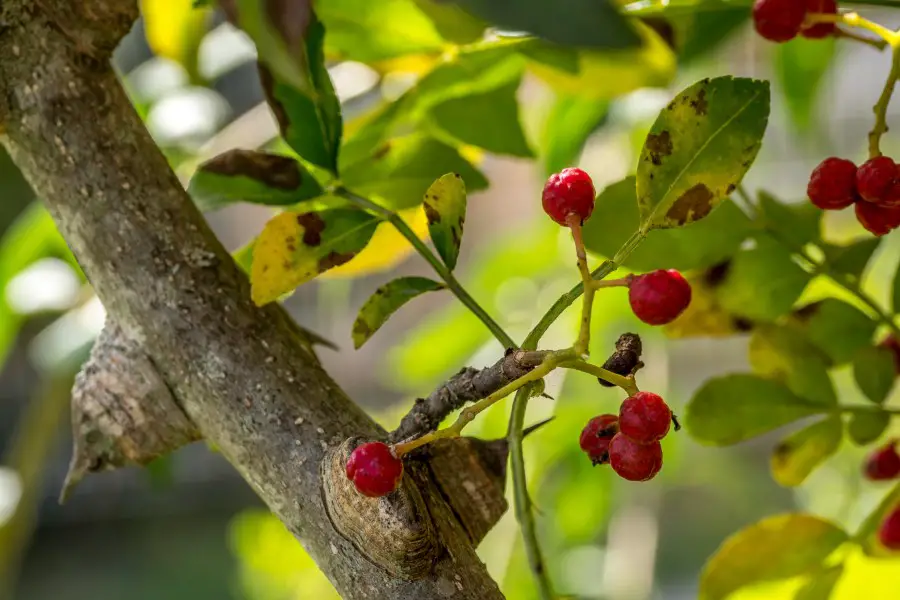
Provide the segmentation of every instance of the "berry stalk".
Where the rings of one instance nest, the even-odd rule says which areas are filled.
[[[633,377],[619,375],[601,367],[586,362],[581,360],[562,362],[559,367],[576,370],[590,374],[621,388],[630,396],[636,395],[639,391]]]
[[[572,347],[578,357],[586,357],[589,352],[590,330],[592,315],[592,308],[596,289],[587,264],[586,254],[582,237],[582,227],[580,217],[573,213],[567,217],[566,222],[571,230],[576,250],[577,264],[582,280],[584,290],[582,312],[578,337]]]

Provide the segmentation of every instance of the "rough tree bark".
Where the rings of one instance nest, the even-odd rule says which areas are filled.
[[[176,401],[203,436],[214,443],[310,553],[345,599],[502,598],[478,559],[463,526],[455,519],[432,481],[419,481],[444,549],[430,576],[416,581],[394,579],[367,560],[335,530],[325,513],[320,495],[319,464],[326,449],[351,436],[384,437],[384,432],[342,392],[320,367],[313,353],[279,306],[257,308],[250,302],[248,283],[187,196],[131,106],[108,62],[111,51],[137,18],[137,3],[110,0],[4,0],[0,5],[0,113],[2,141],[39,196],[43,199],[110,315],[130,338],[138,341],[171,390]]]

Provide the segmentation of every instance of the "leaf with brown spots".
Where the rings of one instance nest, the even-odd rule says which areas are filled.
[[[268,205],[290,205],[320,196],[323,192],[321,185],[302,165],[291,157],[242,149],[232,149],[202,164],[192,177],[187,190],[201,211],[209,211],[240,202]]]
[[[768,82],[744,78],[720,77],[701,81],[684,90],[663,109],[649,132],[637,166],[636,185],[642,231],[680,227],[705,217],[729,195],[741,181],[755,158],[768,122],[770,96]]]
[[[380,221],[377,217],[361,211],[343,208],[304,213],[285,212],[276,216],[268,222],[252,248],[252,262],[250,273],[252,299],[258,305],[264,305],[292,291],[298,286],[311,280],[324,271],[346,263],[366,247]]]
[[[453,270],[457,262],[464,225],[466,209],[466,191],[465,184],[461,176],[456,173],[448,173],[437,179],[427,190],[424,197],[423,207],[428,223],[430,235],[434,245],[442,259],[449,269]]]
[[[361,308],[353,327],[352,335],[355,348],[360,348],[388,319],[395,312],[401,307],[414,298],[426,292],[444,289],[445,285],[426,278],[411,276],[396,279],[377,289]]]
[[[843,436],[843,424],[840,415],[834,415],[795,432],[782,440],[773,450],[770,463],[773,477],[781,486],[792,487],[800,485],[816,467],[837,451]]]

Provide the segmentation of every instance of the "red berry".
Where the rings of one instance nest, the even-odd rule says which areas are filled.
[[[618,417],[611,414],[604,414],[592,418],[582,430],[579,441],[581,449],[586,452],[594,465],[609,463],[608,449],[611,439],[618,431]]]
[[[754,24],[757,33],[764,38],[776,42],[785,42],[795,37],[800,31],[807,11],[806,0],[755,0],[752,11]]]
[[[823,38],[833,34],[836,28],[835,23],[818,23],[801,31],[801,35],[807,38],[816,39]],[[837,14],[837,4],[835,0],[807,0],[807,13],[830,14]]]
[[[582,222],[590,217],[594,207],[595,191],[593,183],[589,175],[583,170],[576,168],[567,168],[550,176],[543,189],[542,198],[543,209],[552,219],[561,225],[567,225],[566,219],[571,214],[577,215]]]
[[[894,182],[886,194],[882,198],[878,205],[886,208],[896,208],[900,207],[900,180]]]
[[[813,170],[808,183],[807,194],[813,204],[821,209],[830,210],[842,209],[856,202],[856,183],[857,167],[852,161],[835,157],[828,157]]]
[[[653,442],[649,444],[641,444],[622,433],[617,433],[610,442],[609,451],[610,463],[614,471],[621,477],[630,481],[646,481],[651,479],[658,473],[662,466],[663,459],[661,446],[659,442]]]
[[[865,474],[868,479],[875,481],[888,480],[900,477],[900,457],[896,450],[894,440],[886,445],[875,450],[868,458],[865,465]]]
[[[900,208],[889,208],[876,205],[869,202],[857,202],[855,206],[855,211],[857,219],[864,228],[876,236],[883,236],[900,225]]]
[[[884,156],[880,156],[868,160],[857,169],[856,176],[856,188],[860,197],[869,202],[880,204],[886,198],[897,178],[897,166],[891,158]]]
[[[691,301],[691,286],[677,270],[657,270],[633,278],[629,286],[629,301],[634,314],[645,323],[652,325],[661,325],[671,322],[685,310]]]
[[[619,420],[620,431],[637,442],[646,444],[661,440],[669,431],[672,420],[672,412],[660,396],[651,392],[641,391],[624,401],[620,407]]]
[[[378,497],[386,495],[397,488],[403,475],[403,468],[402,461],[393,455],[390,448],[382,442],[369,442],[361,445],[353,451],[346,465],[346,475],[352,481],[359,492],[369,497]]]
[[[878,346],[890,350],[893,354],[895,365],[895,370],[898,375],[900,375],[900,340],[894,334],[890,334],[878,344]]]
[[[900,506],[898,506],[885,518],[880,527],[879,532],[879,539],[882,545],[891,550],[900,550]]]

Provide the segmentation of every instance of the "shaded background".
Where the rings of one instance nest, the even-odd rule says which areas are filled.
[[[24,547],[16,597],[23,600],[210,599],[320,599],[335,594],[305,554],[224,460],[200,442],[143,470],[131,469],[87,478],[63,507],[56,502],[70,454],[65,398],[71,377],[103,323],[102,312],[12,164],[4,154],[0,160],[0,232],[18,219],[19,245],[7,244],[0,276],[9,310],[0,313],[0,349],[10,345],[0,379],[0,447],[11,453],[16,438],[34,460],[31,475],[0,468],[0,525],[12,512],[19,497],[35,509],[36,531]],[[541,533],[557,589],[581,598],[632,600],[693,598],[702,564],[728,534],[766,515],[799,507],[853,525],[876,503],[885,488],[859,482],[861,450],[846,447],[798,489],[788,490],[772,482],[768,463],[773,435],[727,449],[703,448],[683,434],[666,439],[666,468],[651,484],[629,484],[590,464],[577,449],[577,435],[589,416],[615,408],[620,397],[584,375],[551,375],[547,389],[557,400],[532,400],[529,422],[556,413],[557,419],[532,437],[526,447]],[[658,111],[679,89],[702,77],[731,74],[773,79],[773,113],[762,151],[746,180],[749,189],[764,188],[801,202],[810,169],[827,153],[862,159],[873,103],[882,87],[890,56],[859,44],[799,41],[777,48],[754,37],[746,9],[730,9],[704,17],[702,49],[681,44],[678,69],[661,87],[637,89],[614,99],[576,162],[593,176],[598,190],[632,172],[644,134]],[[146,2],[154,30],[139,22],[117,51],[116,64],[148,126],[185,181],[198,162],[231,147],[259,147],[278,133],[259,89],[252,43],[215,14],[198,23],[174,8],[191,2]],[[390,427],[410,403],[464,364],[482,366],[494,361],[500,349],[476,321],[446,295],[425,296],[403,309],[361,350],[353,351],[349,333],[358,308],[375,288],[400,274],[429,275],[427,265],[398,245],[383,251],[383,269],[327,277],[303,287],[285,303],[298,322],[340,345],[340,351],[319,350],[327,370],[352,396]],[[521,338],[547,306],[576,280],[567,237],[541,214],[538,197],[545,176],[567,134],[545,126],[551,93],[536,79],[527,76],[519,91],[523,121],[538,160],[482,156],[479,165],[491,182],[489,191],[471,195],[458,277],[515,338]],[[645,339],[647,369],[641,372],[641,386],[662,393],[677,411],[699,384],[711,375],[746,369],[746,336],[672,341],[632,318],[621,289],[599,294],[593,355],[606,355],[620,332],[637,330]],[[408,74],[380,74],[357,62],[336,62],[330,69],[349,122],[415,79]],[[507,515],[479,551],[510,600],[534,596],[512,515]],[[237,249],[260,231],[271,211],[242,204],[206,216],[228,249]],[[900,244],[896,235],[883,244],[867,273],[867,286],[878,299],[886,299]],[[471,434],[496,438],[504,434],[509,403],[501,402],[470,427]],[[850,239],[862,231],[844,214],[827,216],[826,229],[834,239]],[[565,345],[574,330],[576,314],[567,314],[543,341],[547,347]],[[872,11],[867,15],[889,26],[900,25],[897,11]],[[852,399],[859,391],[847,379],[839,380],[841,397]],[[172,60],[192,53],[192,44],[199,44],[197,63]],[[816,299],[823,291],[811,284],[803,299]],[[900,150],[897,139],[888,134],[886,150]]]

